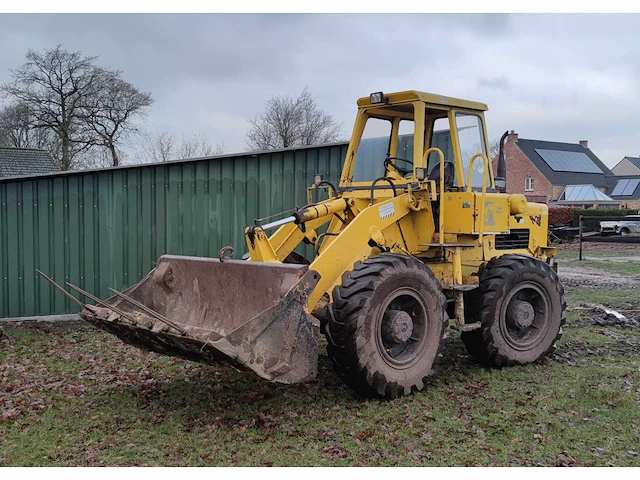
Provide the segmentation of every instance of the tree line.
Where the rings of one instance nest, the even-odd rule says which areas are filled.
[[[4,143],[20,148],[44,148],[50,152],[62,170],[67,170],[78,166],[78,160],[90,149],[100,149],[108,154],[112,165],[120,165],[119,146],[124,137],[136,131],[136,119],[145,115],[145,110],[153,103],[151,94],[140,90],[122,78],[121,72],[101,67],[96,64],[97,57],[82,56],[80,52],[68,52],[59,46],[43,52],[29,50],[26,56],[26,63],[16,70],[11,70],[12,82],[3,84],[0,88],[9,102],[0,113],[0,127]]]
[[[43,149],[48,151],[62,170],[99,166],[117,166],[123,163],[147,163],[224,154],[224,144],[212,144],[205,135],[197,134],[178,136],[166,131],[150,133],[144,128],[148,111],[154,102],[151,92],[143,91],[123,78],[123,72],[99,65],[97,56],[85,56],[80,51],[70,52],[59,46],[41,51],[29,50],[21,67],[10,71],[11,80],[0,87],[0,146]],[[246,133],[246,148],[253,151],[322,144],[343,140],[342,124],[319,106],[315,98],[306,87],[296,98],[288,95],[270,97],[266,102],[262,113],[248,118],[249,129]]]
[[[48,151],[62,170],[98,166],[117,166],[123,163],[123,150],[127,152],[126,163],[151,163],[224,154],[224,143],[212,144],[207,136],[196,133],[180,136],[164,131],[150,133],[143,128],[148,111],[154,102],[151,93],[143,91],[124,79],[121,72],[100,66],[97,56],[83,56],[81,52],[70,52],[58,46],[44,51],[29,50],[24,64],[16,70],[10,70],[12,80],[0,86],[0,94],[5,101],[0,107],[0,146],[43,149]],[[338,123],[335,117],[321,108],[307,87],[296,98],[289,95],[272,96],[266,101],[262,112],[248,118],[249,127],[246,133],[246,147],[248,151],[266,150],[322,144],[345,140],[342,124]],[[489,147],[491,158],[495,157],[499,149],[499,139],[493,139]]]
[[[223,144],[213,145],[202,133],[178,137],[168,132],[149,133],[142,128],[149,108],[155,102],[150,92],[143,91],[124,79],[121,72],[98,65],[98,56],[85,56],[80,52],[70,52],[59,46],[42,51],[29,50],[21,67],[11,71],[11,81],[0,85],[0,94],[4,101],[0,106],[0,146],[20,148],[47,149],[62,171],[90,166],[117,166],[122,163],[123,147],[130,146],[129,163],[142,163],[221,154],[225,148]]]

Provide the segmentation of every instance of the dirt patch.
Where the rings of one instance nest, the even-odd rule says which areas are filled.
[[[555,361],[566,364],[570,366],[575,366],[577,359],[586,357],[611,355],[616,356],[622,356],[636,354],[640,353],[640,342],[625,337],[614,335],[616,334],[610,331],[610,335],[617,338],[613,340],[599,345],[595,345],[580,341],[568,341],[563,345],[558,347],[556,351],[549,355],[549,359]]]
[[[573,321],[568,324],[570,326],[579,326],[590,325],[618,327],[640,328],[640,309],[631,305],[627,305],[620,307],[620,310],[606,308],[600,305],[581,304],[573,309],[579,311],[580,315],[578,319]]]
[[[627,355],[640,353],[640,342],[634,338],[624,333],[632,329],[636,330],[640,328],[640,312],[634,311],[629,312],[619,311],[599,305],[583,303],[573,309],[580,312],[580,318],[566,324],[567,328],[585,326],[589,325],[605,327],[597,330],[600,334],[610,338],[612,340],[596,345],[582,341],[567,341],[548,357],[552,360],[574,366],[577,359],[592,356],[615,355]]]
[[[610,272],[604,272],[600,269],[587,267],[563,264],[559,264],[558,269],[558,274],[565,287],[581,288],[604,289],[620,288],[631,289],[640,286],[640,280],[631,276]]]

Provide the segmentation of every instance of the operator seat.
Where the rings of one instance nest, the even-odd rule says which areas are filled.
[[[453,186],[455,170],[454,164],[450,162],[445,162],[444,173],[444,178],[445,190],[449,189]],[[437,162],[431,170],[428,176],[429,180],[434,180],[438,186],[439,185],[440,179],[440,162]]]

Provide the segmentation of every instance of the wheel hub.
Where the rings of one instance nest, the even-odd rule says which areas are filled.
[[[507,311],[507,320],[519,328],[527,328],[531,326],[535,318],[535,311],[532,305],[528,302],[514,299],[509,305]]]
[[[413,321],[409,313],[401,310],[390,310],[392,309],[386,311],[383,320],[383,336],[395,343],[399,343],[408,341],[413,333]]]

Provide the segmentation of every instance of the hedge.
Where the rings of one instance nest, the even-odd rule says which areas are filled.
[[[570,225],[573,221],[574,215],[574,211],[579,207],[563,206],[550,206],[549,209],[549,223],[548,221],[550,227],[557,226],[563,226]]]
[[[575,206],[549,206],[549,227],[560,226],[568,226],[579,227],[579,216],[588,217],[611,216],[622,216],[638,214],[638,209],[591,209],[585,210]],[[594,231],[599,229],[599,223],[594,220],[583,222],[583,227],[585,231]]]

